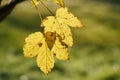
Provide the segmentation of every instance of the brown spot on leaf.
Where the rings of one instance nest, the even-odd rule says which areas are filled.
[[[42,45],[42,43],[37,44],[39,45],[40,48]]]
[[[55,55],[57,54],[53,53],[54,56],[57,56]]]

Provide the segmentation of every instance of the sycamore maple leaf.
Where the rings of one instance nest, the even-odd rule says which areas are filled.
[[[48,74],[54,66],[54,60],[53,56],[56,55],[57,58],[61,60],[68,60],[69,58],[69,54],[66,46],[61,44],[61,43],[57,37],[56,39],[56,34],[52,32],[49,32],[45,33],[45,37],[41,32],[37,32],[30,34],[25,40],[25,44],[23,49],[24,53],[24,56],[27,57],[33,57],[37,56],[37,59],[36,59],[38,67],[40,67],[41,71],[42,71],[46,74]]]
[[[42,21],[42,24],[44,28],[44,35],[40,32],[36,32],[29,35],[25,40],[25,44],[23,49],[24,53],[24,56],[27,57],[33,57],[37,56],[36,62],[37,62],[38,67],[40,67],[40,70],[44,72],[46,74],[48,74],[54,66],[54,61],[55,63],[54,56],[55,54],[56,58],[57,58],[61,60],[68,60],[69,58],[69,56],[68,47],[72,47],[73,43],[72,33],[70,28],[69,27],[69,26],[74,27],[82,27],[82,24],[79,19],[72,14],[73,13],[68,12],[68,9],[66,8],[61,8],[56,11],[56,16],[49,16]],[[62,0],[56,0],[59,1],[64,1]],[[36,1],[38,0],[34,0],[32,1]],[[35,5],[36,7],[36,2]]]
[[[69,27],[69,26],[74,27],[82,27],[82,24],[79,19],[72,14],[73,13],[68,12],[68,9],[66,8],[61,8],[56,11],[56,16],[49,16],[45,19],[43,20],[42,24],[44,28],[45,33],[46,32],[50,31],[51,32],[55,32],[61,37],[61,41],[67,45],[68,47],[72,47],[73,43],[73,40],[71,31]]]
[[[42,33],[40,32],[36,32],[34,33],[29,35],[25,40],[25,44],[23,49],[24,53],[24,56],[27,57],[32,57],[37,56],[37,59],[36,59],[38,67],[40,67],[41,71],[42,71],[46,74],[48,74],[48,71],[49,73],[54,66],[54,60],[53,55],[48,47],[46,41],[45,43],[45,39]]]

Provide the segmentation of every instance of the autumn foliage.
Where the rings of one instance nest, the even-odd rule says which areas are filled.
[[[37,56],[36,62],[37,62],[38,67],[40,67],[40,70],[44,72],[46,74],[48,74],[54,66],[54,61],[55,63],[54,56],[58,59],[63,60],[67,60],[69,59],[69,55],[68,48],[73,46],[73,41],[71,29],[68,27],[82,27],[82,24],[78,18],[73,15],[73,14],[69,12],[67,7],[65,7],[63,0],[56,0],[54,1],[62,7],[58,9],[57,8],[56,15],[51,16],[47,16],[46,18],[42,20],[41,27],[45,28],[44,29],[44,32],[36,32],[29,35],[25,40],[25,44],[23,49],[24,51],[24,56],[27,57],[33,57]],[[38,3],[39,5],[39,0],[32,0],[34,4],[35,7],[37,8]]]

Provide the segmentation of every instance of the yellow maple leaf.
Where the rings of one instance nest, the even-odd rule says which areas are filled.
[[[62,38],[61,42],[62,41],[67,45],[70,47],[72,47],[73,43],[72,34],[70,29],[67,25],[63,24],[60,24],[57,19],[54,18],[56,17],[49,16],[51,17],[46,17],[48,18],[43,21],[43,26],[45,27],[44,31],[45,29],[45,32],[51,32],[49,31],[56,32],[59,36],[60,37]]]
[[[72,13],[68,12],[68,9],[66,8],[61,8],[57,10],[56,15],[57,16],[50,16],[45,19],[42,22],[43,27],[44,25],[44,35],[40,32],[36,32],[32,34],[29,35],[25,40],[25,44],[23,49],[24,53],[24,56],[27,57],[33,57],[37,56],[36,62],[37,62],[38,67],[40,67],[41,71],[42,71],[46,74],[48,74],[54,66],[54,54],[58,59],[63,60],[68,60],[69,58],[69,56],[68,47],[72,47],[73,43],[73,40],[71,30],[69,27],[69,26],[74,27],[82,27],[82,25],[78,18],[73,15]],[[36,1],[38,0],[34,0]]]
[[[44,37],[42,33],[38,32],[36,32],[28,36],[25,40],[25,44],[23,49],[24,53],[24,56],[27,57],[33,57],[37,55],[38,55],[37,58],[36,62],[37,61],[38,68],[39,66],[41,70],[42,71],[46,74],[48,74],[48,71],[49,73],[54,66],[54,60],[53,55],[48,47]]]
[[[63,39],[61,41],[65,43],[68,47],[72,47],[73,43],[72,34],[70,29],[69,26],[74,27],[82,27],[82,24],[79,19],[72,14],[73,13],[68,12],[68,9],[66,8],[61,8],[56,11],[56,16],[50,16],[43,20],[42,24],[45,28],[44,27],[45,32],[52,31],[50,32],[55,32]]]
[[[27,57],[32,57],[37,56],[37,59],[36,59],[38,67],[40,67],[41,71],[42,71],[46,74],[48,74],[54,66],[54,56],[53,58],[54,54],[58,59],[63,60],[67,60],[69,59],[69,55],[67,47],[66,47],[63,42],[62,44],[60,40],[62,40],[58,37],[55,36],[58,35],[54,32],[46,32],[44,36],[41,32],[36,32],[34,33],[29,35],[25,40],[25,44],[23,49],[24,53],[24,56]]]

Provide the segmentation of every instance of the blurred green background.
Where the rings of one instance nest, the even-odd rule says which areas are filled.
[[[70,11],[78,17],[83,23],[85,27],[79,29],[71,28],[73,33],[74,41],[74,45],[73,47],[69,49],[70,55],[70,60],[68,61],[61,61],[56,59],[55,67],[54,68],[51,73],[50,72],[47,76],[42,73],[39,69],[36,64],[36,58],[25,58],[23,55],[23,50],[22,50],[24,43],[24,39],[31,33],[38,31],[42,31],[42,28],[40,28],[40,21],[36,9],[31,6],[30,2],[24,2],[18,5],[17,6],[14,10],[4,21],[0,23],[0,80],[120,80],[120,0],[65,0],[66,6],[68,6]],[[57,5],[52,2],[45,2],[46,5],[54,12],[58,7]],[[41,5],[39,6],[43,17],[47,16],[48,15],[52,15]]]

